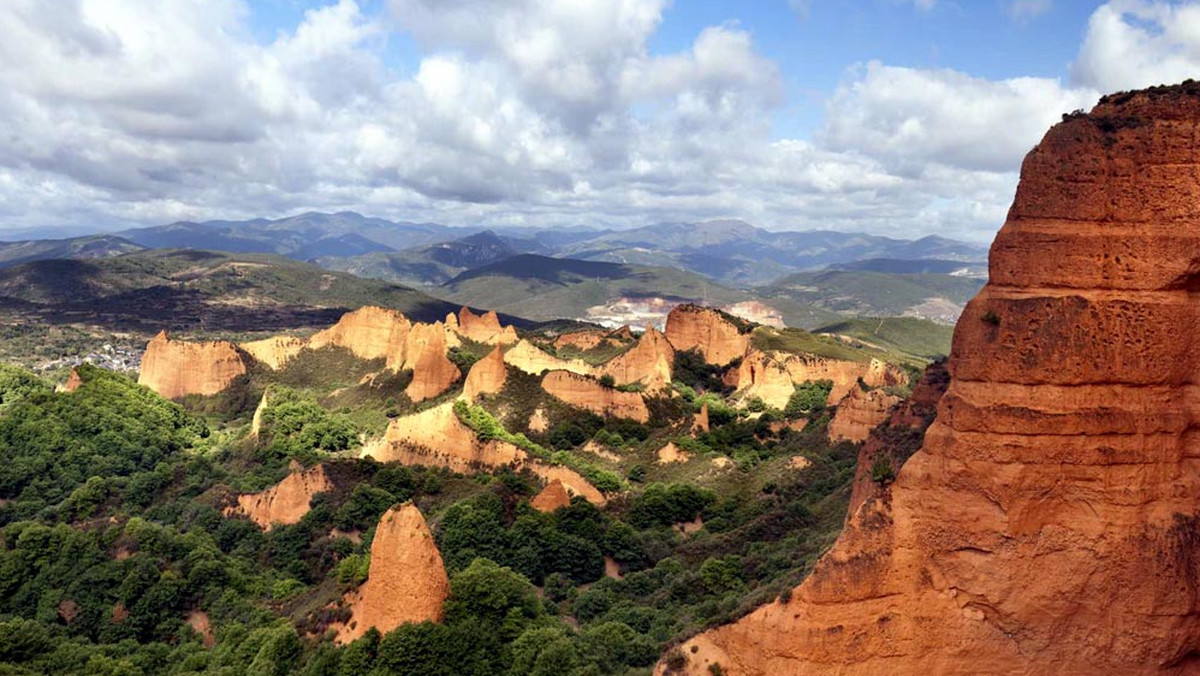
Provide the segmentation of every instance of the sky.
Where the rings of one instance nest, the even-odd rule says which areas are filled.
[[[834,229],[913,238],[930,234],[987,242],[1002,223],[1016,186],[1021,158],[1064,113],[1092,107],[1101,94],[1200,77],[1200,2],[1127,0],[474,0],[6,0],[0,4],[0,230],[68,226],[107,229],[190,220],[280,217],[307,211],[352,211],[396,220],[476,226],[631,226],[735,217],[769,229]]]

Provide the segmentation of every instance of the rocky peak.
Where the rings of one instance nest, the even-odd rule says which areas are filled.
[[[421,512],[410,502],[389,509],[381,518],[372,543],[368,579],[354,592],[348,594],[346,600],[352,612],[350,621],[339,629],[336,640],[340,643],[347,643],[361,636],[372,626],[384,634],[407,622],[441,621],[443,604],[449,594],[449,582],[439,550]]]
[[[1192,673],[1200,666],[1200,485],[1193,431],[1200,417],[1192,396],[1197,371],[1200,273],[1200,182],[1197,178],[1197,140],[1200,136],[1200,89],[1195,84],[1109,96],[1089,114],[1066,116],[1025,159],[1013,207],[991,250],[989,283],[964,311],[954,334],[949,385],[922,445],[883,488],[857,505],[837,543],[788,599],[769,604],[732,624],[699,635],[680,648],[687,674],[708,674],[715,663],[727,674],[890,673]]]
[[[238,377],[247,373],[247,355],[233,344],[225,341],[191,342],[171,340],[166,331],[161,331],[148,345],[142,359],[138,382],[145,385],[166,398],[173,399],[193,394],[204,395],[213,395],[225,389]]]

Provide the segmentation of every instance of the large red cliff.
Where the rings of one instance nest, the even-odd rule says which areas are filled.
[[[227,388],[237,377],[247,373],[247,355],[231,343],[223,341],[201,342],[197,343],[173,340],[163,331],[149,342],[142,359],[138,382],[147,386],[164,397],[171,399],[193,394],[204,395],[216,394]]]
[[[622,385],[638,383],[642,384],[647,392],[656,393],[668,388],[671,382],[675,356],[675,351],[664,335],[651,326],[647,326],[646,330],[633,348],[604,364],[601,369],[604,374],[612,376],[618,385]]]
[[[721,313],[715,310],[695,305],[680,305],[669,313],[665,328],[665,336],[676,350],[689,350],[694,349],[710,363],[722,366],[744,355],[750,343],[750,336],[740,331],[738,326]]]
[[[352,615],[348,623],[340,627],[337,636],[337,643],[347,643],[361,636],[372,626],[384,634],[405,623],[418,623],[424,621],[440,621],[443,615],[443,604],[449,593],[449,582],[439,550],[422,514],[411,502],[389,509],[381,518],[372,541],[368,578],[358,589],[346,596]]]
[[[921,448],[904,463],[892,484],[861,501],[836,545],[786,601],[776,601],[729,625],[696,636],[658,667],[660,672],[731,674],[1155,674],[1200,672],[1200,406],[1196,391],[1200,364],[1200,176],[1197,172],[1200,131],[1200,86],[1188,85],[1105,98],[1089,115],[1068,116],[1026,158],[1013,207],[991,250],[989,283],[965,310],[956,328],[950,364],[951,382]]]

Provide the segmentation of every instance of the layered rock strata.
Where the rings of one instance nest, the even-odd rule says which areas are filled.
[[[827,400],[828,405],[837,405],[861,380],[866,386],[875,388],[900,385],[906,381],[906,375],[899,367],[874,359],[863,362],[832,359],[814,355],[801,355],[778,352],[765,352],[751,347],[736,369],[732,369],[724,375],[726,384],[732,386],[744,397],[759,397],[768,405],[778,408],[785,407],[797,384],[809,381],[829,380],[834,383]]]
[[[952,380],[921,448],[899,469],[894,482],[857,504],[839,541],[787,600],[772,603],[729,625],[696,636],[657,668],[659,673],[730,674],[1139,674],[1196,673],[1200,666],[1200,451],[1195,430],[1200,422],[1196,393],[1200,331],[1200,181],[1197,177],[1197,140],[1200,136],[1200,87],[1192,84],[1107,97],[1089,114],[1066,116],[1026,158],[1010,216],[991,248],[990,281],[959,318],[949,365]]]
[[[422,514],[411,502],[389,509],[381,518],[372,543],[368,579],[345,599],[352,612],[351,619],[338,629],[336,641],[344,644],[359,638],[373,626],[384,634],[406,623],[439,622],[443,616],[443,604],[449,594],[449,582],[439,550]]]

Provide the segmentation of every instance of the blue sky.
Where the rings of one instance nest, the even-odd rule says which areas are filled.
[[[285,216],[307,210],[353,210],[390,219],[490,226],[581,224],[628,228],[657,222],[739,218],[772,229],[832,229],[911,237],[938,234],[986,242],[1003,222],[1023,156],[1064,112],[1092,106],[1102,93],[1200,77],[1200,0],[846,0],[188,0],[25,0],[0,4],[0,118],[10,133],[0,137],[0,229],[59,226],[115,228],[175,221]]]

